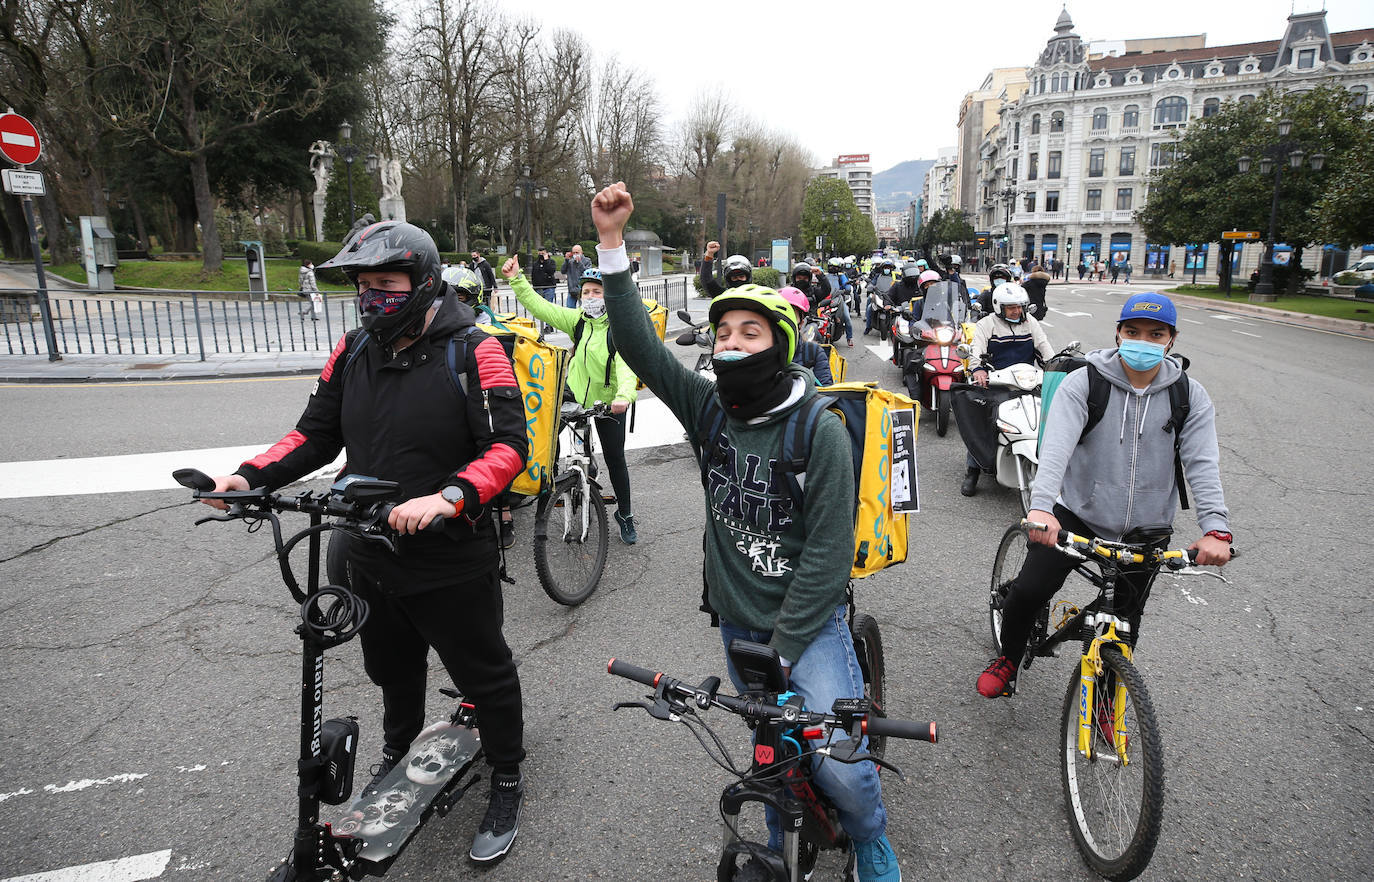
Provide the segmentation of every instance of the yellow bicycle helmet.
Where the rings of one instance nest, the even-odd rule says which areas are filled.
[[[791,305],[773,289],[755,284],[745,284],[728,290],[712,300],[709,311],[709,320],[713,334],[721,317],[728,311],[742,309],[758,313],[769,320],[776,332],[780,329],[786,341],[786,361],[790,362],[796,353],[797,343],[797,327]]]

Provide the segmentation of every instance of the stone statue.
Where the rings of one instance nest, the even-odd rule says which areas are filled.
[[[316,241],[324,241],[323,228],[327,187],[331,175],[334,152],[329,142],[317,139],[310,147],[311,160],[309,166],[315,181],[315,188],[312,200],[314,212]]]
[[[401,163],[395,159],[388,159],[383,162],[381,179],[382,185],[382,200],[396,200],[401,198],[402,180]]]

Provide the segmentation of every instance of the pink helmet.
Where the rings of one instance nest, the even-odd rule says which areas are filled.
[[[922,286],[928,282],[936,281],[940,281],[941,277],[939,273],[933,270],[926,270],[919,275],[918,284]]]
[[[793,307],[803,313],[809,312],[810,308],[810,302],[806,295],[798,288],[791,286],[787,286],[779,289],[778,294]]]

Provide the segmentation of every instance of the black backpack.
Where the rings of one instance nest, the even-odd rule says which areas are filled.
[[[1189,379],[1185,369],[1168,388],[1170,415],[1162,429],[1173,434],[1174,447],[1175,476],[1181,509],[1186,510],[1190,508],[1185,487],[1184,473],[1179,450],[1181,441],[1181,430],[1190,412],[1190,392]],[[1085,368],[1088,372],[1087,417],[1078,444],[1082,443],[1104,416],[1110,394],[1111,384],[1093,364],[1087,364]],[[1188,360],[1184,359],[1185,368]]]

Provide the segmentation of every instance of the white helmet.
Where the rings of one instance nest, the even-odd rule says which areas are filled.
[[[1029,297],[1027,292],[1020,284],[1008,283],[996,287],[993,293],[993,310],[996,315],[1013,324],[1022,322],[1025,317],[1025,310],[1029,304]],[[1005,311],[1005,306],[1018,305],[1023,307],[1022,317],[1014,321],[1006,318]]]
[[[948,259],[949,264],[954,267],[960,267],[962,264],[962,259],[960,255],[956,254],[951,254]]]

